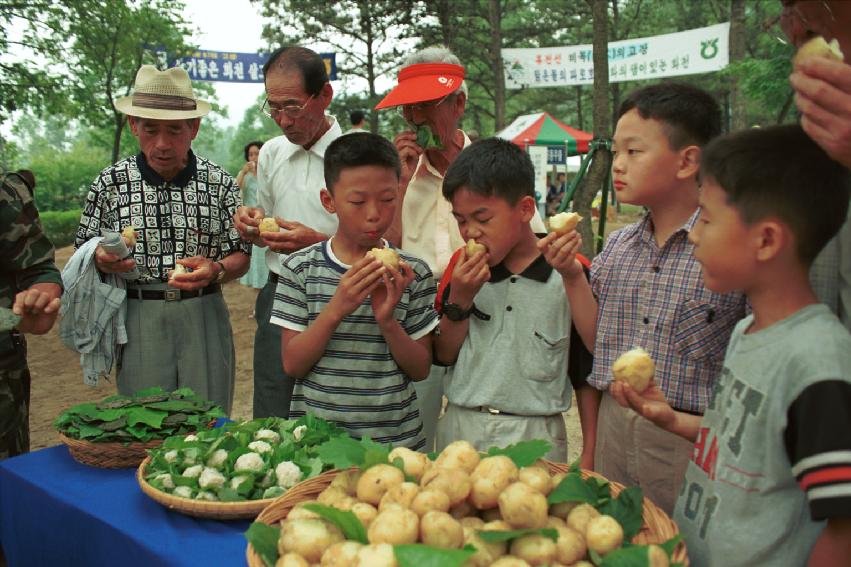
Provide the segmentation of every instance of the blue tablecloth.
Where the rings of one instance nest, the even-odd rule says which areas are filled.
[[[101,469],[82,465],[73,460],[64,445],[41,450],[0,462],[0,542],[10,566],[75,565],[90,567],[110,565],[133,566],[228,566],[245,565],[245,540],[243,534],[250,524],[246,521],[216,521],[196,519],[169,510],[143,495],[135,479],[135,469]]]

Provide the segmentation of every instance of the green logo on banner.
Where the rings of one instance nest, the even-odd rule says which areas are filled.
[[[715,38],[705,41],[701,41],[701,48],[700,52],[701,56],[705,59],[711,59],[715,57],[718,53],[718,45],[719,38]]]

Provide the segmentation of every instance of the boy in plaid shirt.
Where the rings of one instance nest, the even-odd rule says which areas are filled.
[[[740,293],[717,294],[706,289],[688,237],[699,215],[697,177],[702,147],[720,132],[721,113],[715,100],[705,91],[684,84],[664,83],[633,91],[621,105],[614,138],[613,180],[619,202],[644,206],[648,211],[641,220],[611,234],[602,253],[593,260],[589,285],[575,256],[582,242],[575,230],[559,238],[554,232],[539,243],[551,264],[562,274],[575,325],[587,347],[594,352],[594,366],[587,382],[593,386],[590,405],[598,407],[595,430],[585,444],[595,443],[594,469],[613,481],[642,487],[646,495],[668,513],[672,511],[693,444],[620,407],[607,392],[612,381],[611,366],[622,353],[639,346],[646,350],[656,363],[655,380],[671,406],[686,413],[702,415],[720,372],[723,354],[734,326],[745,314],[745,297]]]

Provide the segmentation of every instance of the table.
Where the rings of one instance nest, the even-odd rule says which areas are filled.
[[[10,566],[75,565],[90,567],[110,565],[131,566],[227,566],[246,565],[244,535],[250,521],[218,521],[197,519],[170,511],[143,494],[135,479],[136,469],[101,469],[80,464],[73,460],[64,445],[37,451],[0,462],[0,542]]]

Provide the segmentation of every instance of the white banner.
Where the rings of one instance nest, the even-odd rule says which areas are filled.
[[[612,42],[608,44],[609,82],[615,82],[650,79],[713,72],[725,68],[729,62],[729,22],[707,27],[670,34]],[[540,48],[502,49],[506,87],[510,89],[564,86],[593,84],[594,71],[593,67],[592,44],[575,46]]]

